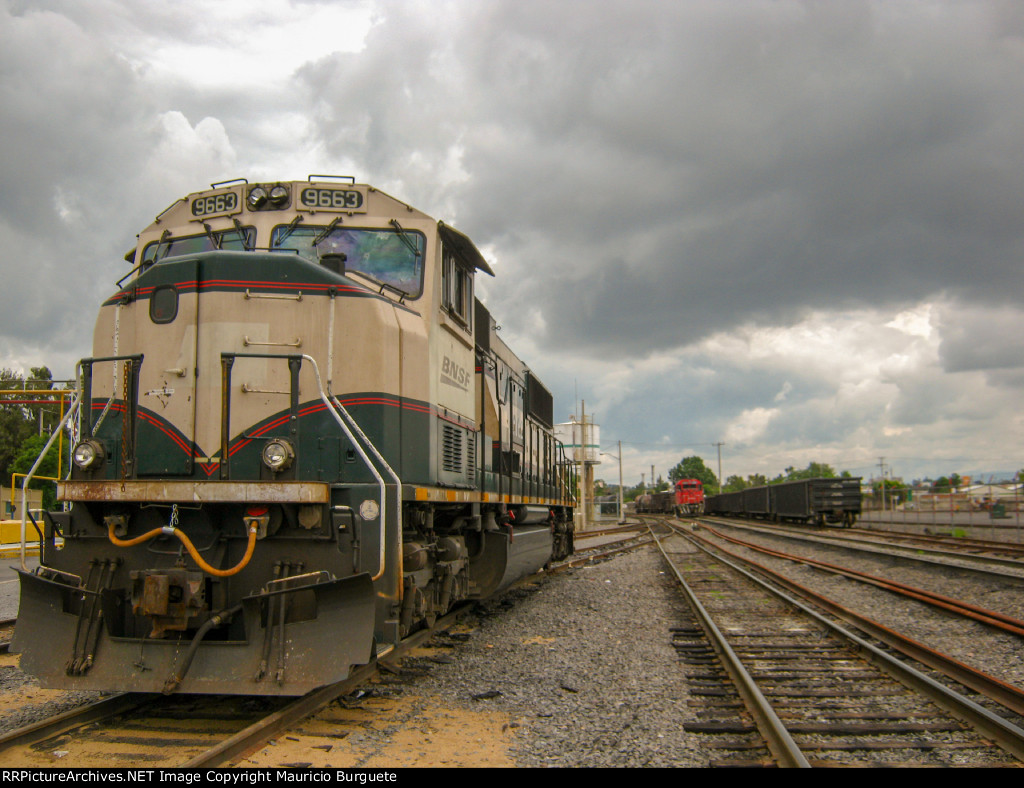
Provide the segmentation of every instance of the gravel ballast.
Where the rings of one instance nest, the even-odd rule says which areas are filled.
[[[688,711],[687,679],[671,644],[671,628],[690,616],[655,548],[649,545],[612,559],[551,575],[542,575],[494,600],[479,605],[468,621],[468,635],[458,641],[443,660],[420,659],[428,668],[402,680],[399,692],[442,699],[447,705],[508,717],[515,730],[509,755],[518,766],[595,767],[706,766],[708,756],[701,751],[700,737],[683,731]],[[85,700],[91,693],[55,693],[53,698],[0,720],[0,731],[16,728]],[[34,684],[33,680],[11,667],[4,671],[2,691],[11,692]],[[388,731],[367,727],[361,737],[386,736]]]
[[[649,545],[611,559],[555,574],[542,575],[494,600],[478,605],[458,638],[434,637],[452,649],[424,649],[423,655],[404,662],[400,681],[382,683],[373,691],[436,699],[449,706],[506,718],[514,732],[509,738],[509,758],[520,767],[706,767],[715,754],[707,737],[686,732],[683,725],[696,718],[685,671],[672,646],[672,628],[693,620],[656,548]],[[894,627],[908,626],[919,639],[1017,684],[1022,678],[1018,637],[982,635],[983,625],[952,623],[948,616],[816,570],[761,556],[755,560],[771,563],[800,580],[819,587],[839,602],[869,612]],[[896,575],[912,575],[919,585],[935,584],[947,594],[987,601],[993,607],[1014,607],[1020,583],[980,580],[966,573],[908,566],[892,558],[839,558],[835,548],[801,546],[799,552]],[[54,711],[49,703],[65,707],[76,700],[67,693],[56,693],[52,701],[19,710],[16,723],[5,715],[0,730],[7,730]],[[3,692],[14,691],[32,681],[10,666],[0,674]],[[366,739],[393,735],[386,727],[367,726],[359,735]]]
[[[471,639],[459,648],[456,661],[432,670],[421,689],[462,702],[486,703],[522,722],[513,755],[520,766],[598,767],[705,766],[708,757],[701,752],[699,738],[682,730],[687,717],[688,683],[671,644],[671,628],[691,616],[655,548],[648,546],[613,559],[542,579],[533,589],[512,592],[485,617]],[[501,694],[478,702],[471,698],[497,691]]]

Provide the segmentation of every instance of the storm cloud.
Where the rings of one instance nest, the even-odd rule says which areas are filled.
[[[135,0],[6,2],[0,2],[0,90],[3,97],[0,212],[2,263],[0,366],[53,365],[61,376],[85,353],[96,304],[128,269],[121,258],[142,226],[175,198],[224,178],[303,178],[310,173],[352,174],[460,227],[484,250],[498,275],[477,286],[508,339],[556,393],[556,413],[567,415],[584,398],[610,440],[623,439],[629,478],[654,465],[661,475],[689,452],[711,458],[714,443],[725,442],[725,473],[771,473],[815,460],[869,475],[883,453],[903,476],[1017,470],[1024,427],[1014,413],[1024,379],[1019,278],[1024,236],[1024,7],[1012,2],[633,1],[247,2],[158,4]]]

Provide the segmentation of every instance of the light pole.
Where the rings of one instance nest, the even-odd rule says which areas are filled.
[[[885,519],[886,505],[886,494],[885,471],[885,457],[880,457],[880,461],[879,463],[881,474],[881,495],[882,517],[883,521]]]
[[[722,478],[721,459],[721,447],[726,444],[722,442],[717,442],[711,445],[717,446],[718,456],[718,481],[719,493],[724,489],[724,479]]]
[[[622,469],[621,446],[621,441],[618,441],[618,454],[607,452],[600,453],[617,458],[619,465],[618,505],[618,519],[617,524],[621,525],[624,523],[623,512],[623,478]]]

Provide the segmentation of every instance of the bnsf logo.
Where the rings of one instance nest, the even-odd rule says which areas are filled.
[[[464,390],[468,390],[470,379],[470,374],[469,370],[454,362],[449,357],[445,356],[443,360],[441,375],[442,381],[460,388]]]

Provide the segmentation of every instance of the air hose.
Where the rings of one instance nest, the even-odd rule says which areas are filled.
[[[112,521],[108,526],[108,537],[112,544],[119,547],[129,547],[137,545],[163,534],[176,536],[183,544],[188,552],[202,570],[214,576],[221,577],[226,577],[234,575],[241,571],[250,561],[254,552],[257,534],[257,526],[254,522],[249,525],[249,533],[247,546],[245,554],[237,565],[229,569],[218,569],[211,566],[204,560],[187,535],[180,530],[172,526],[168,526],[156,528],[138,537],[124,540],[117,538],[114,533],[115,525]]]

